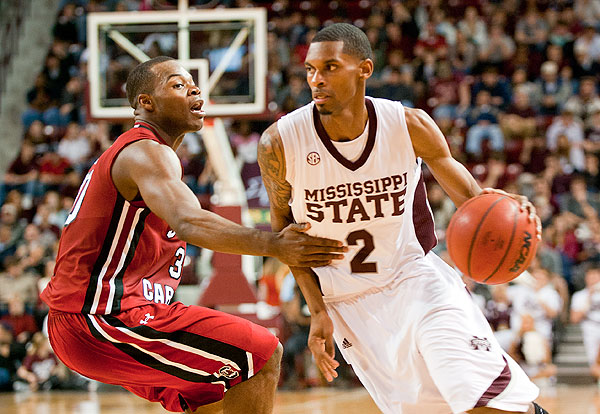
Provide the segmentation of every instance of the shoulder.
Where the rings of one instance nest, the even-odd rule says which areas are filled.
[[[281,136],[278,128],[278,124],[279,123],[275,122],[268,127],[263,133],[260,138],[258,146],[258,150],[259,154],[263,151],[270,151],[275,147],[282,146]]]
[[[176,156],[172,148],[166,145],[157,142],[151,139],[140,139],[142,140],[135,141],[124,147],[119,154],[117,158],[123,160],[136,164],[141,164],[150,162],[159,164],[164,161],[166,161]]]
[[[408,130],[411,135],[411,137],[415,138],[425,134],[429,133],[433,130],[437,130],[437,126],[433,120],[424,110],[416,108],[405,108],[405,118]]]

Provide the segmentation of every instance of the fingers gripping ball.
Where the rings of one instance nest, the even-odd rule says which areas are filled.
[[[500,284],[508,282],[527,269],[530,263],[535,256],[537,246],[536,229],[536,224],[534,220],[529,220],[527,211],[520,211],[520,204],[514,199],[504,195],[496,194],[484,194],[466,201],[454,214],[449,224],[446,235],[448,250],[451,258],[460,271],[477,282],[489,284]]]

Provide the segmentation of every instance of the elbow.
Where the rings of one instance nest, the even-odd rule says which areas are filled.
[[[186,242],[191,242],[192,234],[194,234],[193,229],[198,225],[193,223],[192,217],[179,217],[174,223],[170,223],[170,227],[176,234],[179,239]]]

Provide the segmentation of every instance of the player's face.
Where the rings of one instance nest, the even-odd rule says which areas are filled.
[[[355,99],[364,99],[364,82],[370,76],[372,67],[364,63],[371,60],[362,60],[354,56],[343,53],[344,42],[340,41],[310,43],[305,62],[308,85],[311,89],[313,100],[319,112],[323,115],[335,114],[345,108]]]
[[[202,108],[204,102],[200,97],[200,89],[196,86],[190,73],[175,61],[167,61],[156,65],[152,69],[156,75],[156,83],[152,97],[154,101],[154,114],[157,118],[156,121],[166,130],[172,130],[178,132],[187,132],[196,131],[202,128],[205,114]]]

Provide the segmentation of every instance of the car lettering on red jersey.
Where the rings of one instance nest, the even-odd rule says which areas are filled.
[[[149,301],[162,304],[169,304],[172,299],[174,295],[175,289],[172,287],[167,285],[163,285],[159,283],[153,283],[146,279],[142,279],[143,290],[143,294],[145,298]]]

